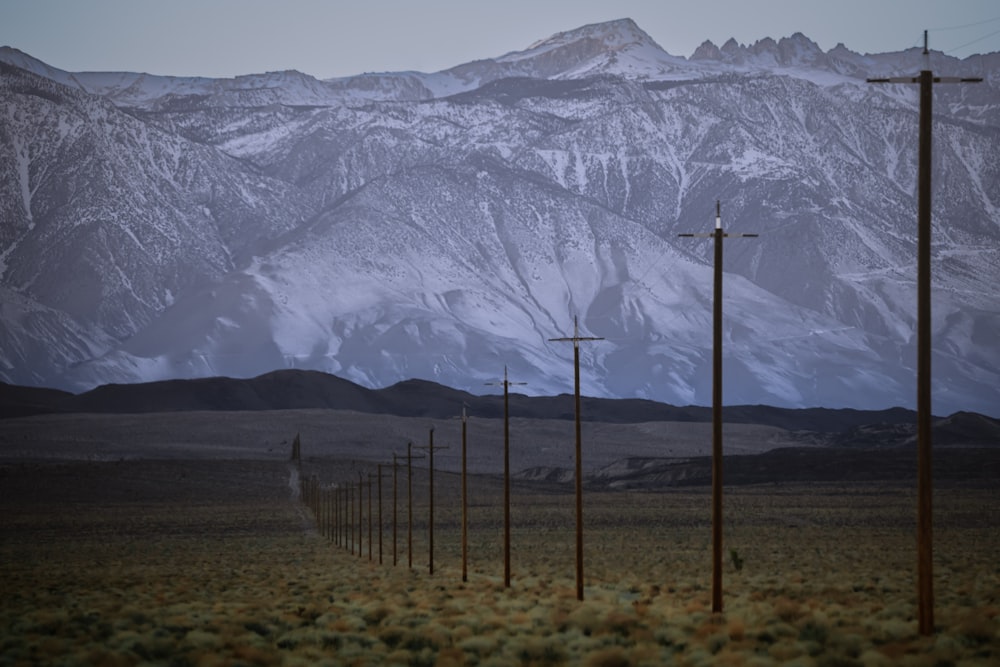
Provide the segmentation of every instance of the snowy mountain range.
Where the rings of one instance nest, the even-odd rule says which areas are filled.
[[[680,232],[711,232],[717,199],[726,230],[761,234],[725,242],[725,403],[878,409],[915,403],[917,86],[866,84],[865,77],[914,75],[925,66],[919,50],[862,56],[840,46],[825,52],[803,35],[745,45],[705,43],[688,58],[670,55],[629,19],[561,32],[526,49],[432,73],[379,73],[322,81],[295,71],[217,79],[61,71],[7,46],[0,55],[0,381],[81,391],[102,383],[224,375],[245,378],[283,367],[323,370],[374,388],[417,377],[482,394],[507,368],[526,394],[572,391],[572,346],[548,340],[569,334],[578,315],[582,334],[606,339],[581,345],[583,392],[591,396],[642,397],[681,405],[710,403],[712,276],[710,241],[677,237]],[[934,412],[1000,410],[1000,53],[957,59],[932,52],[929,64],[936,74],[985,77],[984,83],[936,86],[934,125]]]

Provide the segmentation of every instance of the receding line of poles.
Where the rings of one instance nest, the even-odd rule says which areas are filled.
[[[917,77],[868,78],[869,83],[920,84],[918,176],[917,325],[917,425],[918,464],[917,579],[919,633],[930,636],[934,630],[933,591],[931,388],[931,238],[933,83],[979,83],[982,77],[935,77],[929,65],[928,37],[924,31],[924,68]],[[726,237],[754,237],[758,234],[727,234],[722,231],[720,205],[717,200],[715,234],[680,233],[679,237],[713,237],[715,241],[713,325],[713,454],[712,477],[713,573],[712,612],[722,612],[722,444],[721,440],[722,364],[721,309],[722,303],[722,239]],[[502,384],[504,388],[504,491],[505,504],[504,555],[505,586],[510,587],[510,503],[508,390],[509,382],[505,365]],[[342,525],[343,539],[353,552],[353,490],[348,483],[335,495],[336,535],[340,538]],[[582,599],[582,551],[579,525],[582,512],[579,487],[580,474],[578,361],[577,363],[577,490],[578,543],[577,548],[578,598]],[[321,515],[318,482],[300,479],[300,496],[307,505],[316,508],[317,517]],[[463,407],[463,582],[467,577],[466,562],[465,413]],[[407,452],[409,508],[409,566],[412,564],[412,442]],[[393,561],[396,565],[396,475],[397,457],[393,454],[394,507],[393,512]],[[296,434],[291,457],[301,470],[300,438]],[[359,487],[358,549],[361,554],[361,483]],[[577,349],[578,337],[551,340],[573,340]],[[339,522],[341,507],[347,520]]]
[[[918,503],[917,538],[918,622],[920,635],[930,635],[934,632],[933,593],[932,484],[931,395],[931,283],[932,118],[933,83],[971,83],[982,82],[983,78],[935,77],[930,69],[927,30],[924,34],[924,68],[917,77],[868,78],[868,83],[920,84],[918,168],[917,329],[917,395]]]
[[[723,231],[721,219],[721,203],[716,201],[715,232],[706,234],[684,233],[678,236],[683,237],[714,238],[714,286],[713,309],[713,375],[712,398],[713,417],[712,440],[712,537],[713,543],[712,566],[712,613],[719,613],[723,612],[722,587],[722,537],[722,359],[722,325],[723,239],[729,237],[758,237],[756,233],[727,234]]]
[[[580,363],[579,342],[584,341],[592,341],[605,340],[600,337],[583,337],[579,335],[578,317],[574,316],[574,336],[549,339],[554,342],[572,342],[574,347],[575,429],[575,477],[576,523],[576,581],[577,599],[581,602],[584,598],[583,549],[582,459],[581,417],[580,396]]]
[[[504,547],[504,586],[510,588],[510,534],[511,530],[510,513],[510,472],[509,449],[509,385],[525,385],[525,382],[511,382],[508,378],[508,370],[505,364],[504,369],[504,379],[500,382],[485,383],[489,385],[494,385],[502,384],[504,401]]]

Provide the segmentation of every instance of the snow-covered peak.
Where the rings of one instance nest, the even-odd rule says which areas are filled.
[[[660,49],[659,45],[630,18],[624,18],[607,22],[586,25],[573,30],[561,32],[547,38],[534,43],[521,53],[526,54],[586,41],[599,43],[605,50],[621,50],[627,47],[637,46],[641,47],[652,46]]]
[[[570,78],[600,74],[611,74],[634,78],[649,78],[668,73],[685,64],[684,59],[671,56],[632,20],[627,18],[608,22],[586,25],[577,29],[559,33],[533,44],[523,51],[512,52],[495,59],[494,63],[515,66],[525,75],[548,78]]]

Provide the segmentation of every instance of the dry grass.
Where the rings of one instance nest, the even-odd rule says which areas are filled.
[[[993,489],[938,488],[936,498],[936,635],[918,637],[915,618],[913,491],[905,486],[763,486],[726,489],[726,554],[734,547],[745,562],[739,572],[726,562],[724,615],[710,613],[708,490],[586,495],[586,601],[575,600],[573,557],[573,496],[521,483],[514,488],[511,590],[503,587],[501,486],[495,477],[477,478],[472,487],[470,581],[460,583],[457,479],[437,474],[435,575],[427,575],[426,476],[416,476],[415,570],[391,566],[391,485],[384,486],[384,566],[367,559],[350,554],[311,529],[311,516],[291,497],[286,462],[242,460],[8,465],[0,469],[0,581],[0,665],[43,664],[562,665],[985,665],[1000,662],[1000,500]],[[324,462],[324,474],[353,467]],[[400,523],[399,549],[405,557],[405,524]]]

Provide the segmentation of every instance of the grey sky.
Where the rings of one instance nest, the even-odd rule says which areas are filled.
[[[687,57],[706,38],[720,45],[730,37],[748,45],[764,37],[780,38],[801,31],[827,51],[839,42],[860,53],[894,51],[922,44],[922,31],[929,28],[931,47],[962,58],[974,53],[1000,51],[1000,3],[989,0],[635,0],[282,0],[0,0],[0,45],[13,46],[56,67],[71,71],[135,71],[172,75],[230,76],[293,68],[321,79],[373,71],[436,71],[476,59],[493,57],[523,48],[550,35],[586,24],[626,17],[632,18],[668,52]]]

